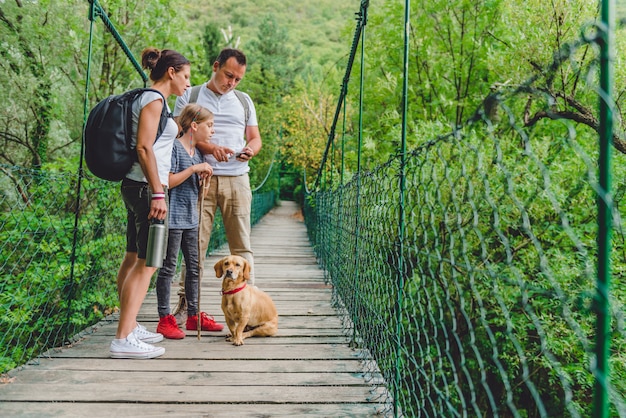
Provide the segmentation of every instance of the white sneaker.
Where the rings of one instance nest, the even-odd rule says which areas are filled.
[[[111,342],[110,351],[111,358],[122,359],[148,359],[160,356],[165,353],[165,349],[162,347],[156,347],[143,342],[138,339],[132,331],[125,339],[115,339]]]
[[[146,343],[153,344],[159,342],[163,340],[163,335],[159,333],[154,333],[147,330],[143,325],[137,324],[136,328],[132,332],[139,340]]]

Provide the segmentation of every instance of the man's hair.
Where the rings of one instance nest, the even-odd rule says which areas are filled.
[[[241,51],[237,49],[231,48],[223,48],[216,59],[220,68],[223,67],[226,62],[229,58],[234,57],[239,65],[246,66],[246,58],[245,54]]]

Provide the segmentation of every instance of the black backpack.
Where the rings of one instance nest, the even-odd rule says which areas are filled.
[[[85,127],[84,133],[85,159],[88,169],[96,176],[102,179],[112,181],[121,181],[130,170],[134,162],[138,161],[136,150],[132,144],[132,103],[146,91],[154,91],[162,94],[156,90],[148,88],[137,88],[119,95],[112,95],[98,103],[90,112]],[[168,111],[165,99],[163,97],[163,108],[155,141],[160,137],[167,124],[168,118],[172,116]]]

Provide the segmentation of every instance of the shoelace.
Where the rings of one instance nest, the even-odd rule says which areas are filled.
[[[136,338],[133,340],[131,340],[127,339],[127,341],[133,346],[141,349],[148,350],[152,348],[147,344],[140,340]]]

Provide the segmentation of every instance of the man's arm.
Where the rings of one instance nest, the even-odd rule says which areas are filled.
[[[247,126],[246,130],[246,134],[247,144],[243,149],[238,159],[242,161],[247,161],[259,153],[262,147],[262,142],[258,126]]]
[[[203,155],[212,154],[215,159],[219,162],[223,162],[228,161],[230,155],[231,155],[235,152],[230,148],[217,145],[209,141],[203,141],[196,144],[196,146],[200,151]]]

